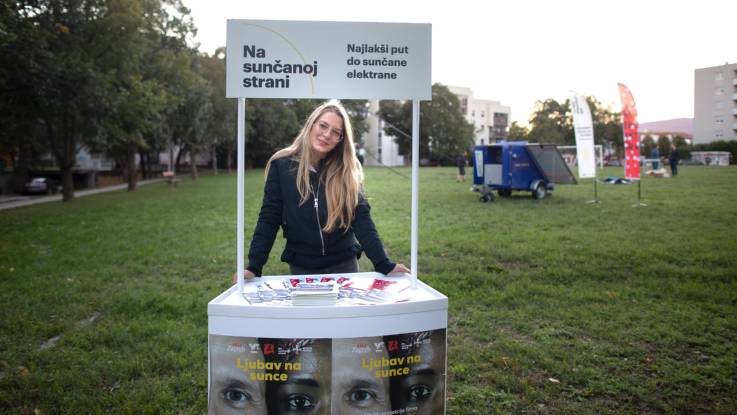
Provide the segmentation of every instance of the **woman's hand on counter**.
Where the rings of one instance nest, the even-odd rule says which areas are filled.
[[[404,273],[408,274],[411,273],[410,269],[403,264],[396,264],[396,265],[392,271],[388,274],[400,273]]]
[[[248,281],[256,277],[254,273],[248,270],[244,270],[244,281]],[[237,272],[233,274],[233,277],[232,282],[235,283],[237,282]]]

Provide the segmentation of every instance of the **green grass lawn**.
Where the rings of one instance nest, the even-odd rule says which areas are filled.
[[[687,167],[674,179],[643,178],[643,207],[631,207],[637,200],[637,186],[599,184],[600,204],[586,204],[593,196],[592,181],[557,188],[551,198],[534,201],[525,192],[484,205],[466,184],[455,183],[455,168],[421,169],[419,278],[449,296],[448,414],[532,413],[541,414],[734,414],[737,408],[737,168]],[[182,181],[177,189],[161,183],[145,186],[133,193],[118,192],[0,212],[0,413],[206,413],[207,355],[207,302],[228,287],[235,268],[235,175],[222,175]],[[409,265],[410,181],[385,169],[366,169],[366,186],[376,224],[392,257]],[[247,239],[251,234],[260,205],[263,171],[247,172]],[[287,273],[287,266],[278,260],[284,242],[279,236],[266,270],[268,274]],[[599,176],[622,175],[621,167],[602,171]],[[362,268],[370,271],[370,263],[362,261]]]

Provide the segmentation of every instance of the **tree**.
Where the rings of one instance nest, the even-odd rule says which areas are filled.
[[[685,138],[679,135],[675,135],[672,139],[672,141],[676,146],[679,150],[683,147],[688,147],[688,144]]]
[[[656,145],[655,142],[652,137],[648,134],[646,134],[641,140],[641,154],[644,156],[649,157],[650,154],[652,150]]]
[[[668,155],[670,152],[670,146],[671,142],[668,136],[664,135],[660,135],[658,138],[657,142],[657,146],[661,155]]]
[[[77,153],[81,146],[99,148],[114,156],[127,169],[130,189],[135,188],[135,170],[134,157],[137,150],[148,146],[146,137],[159,130],[161,112],[169,99],[162,87],[163,81],[157,75],[168,50],[187,50],[187,37],[194,32],[194,26],[180,0],[19,0],[9,7],[3,2],[1,30],[9,29],[11,34],[0,43],[4,62],[0,74],[3,113],[8,111],[13,114],[2,118],[13,122],[10,131],[24,125],[26,131],[37,138],[54,157],[61,172],[64,201],[73,199],[73,172]]]
[[[435,83],[432,87],[432,101],[421,101],[420,108],[419,145],[421,158],[427,158],[438,162],[454,160],[458,155],[473,145],[473,125],[466,120],[460,109],[459,99],[445,85]],[[380,105],[379,117],[389,124],[389,133],[393,134],[398,145],[400,154],[407,156],[411,154],[411,137],[403,135],[412,131],[412,102],[382,101]],[[392,132],[392,127],[404,133],[397,134]]]
[[[393,135],[398,146],[398,153],[405,156],[411,155],[411,148],[412,144],[410,135],[412,130],[411,119],[411,101],[404,102],[396,101],[381,101],[378,115],[385,123],[385,129],[387,133]],[[419,145],[422,147],[422,140]]]
[[[594,130],[595,144],[599,144],[613,151],[620,157],[623,153],[623,134],[621,120],[621,114],[605,108],[591,95],[586,97],[591,112]]]
[[[97,35],[103,30],[101,18],[106,6],[102,0],[59,0],[44,2],[21,0],[16,3],[16,12],[21,20],[33,26],[39,52],[28,61],[28,73],[19,75],[27,78],[28,93],[34,109],[28,116],[40,124],[40,133],[60,168],[63,188],[63,201],[73,200],[73,171],[79,146],[97,135],[102,108],[105,79],[94,61],[102,54],[106,47]]]
[[[226,151],[227,168],[230,173],[232,162],[232,156],[236,146],[237,108],[237,100],[226,98],[225,87],[225,48],[218,48],[212,56],[204,56],[200,59],[203,70],[202,75],[209,82],[211,89],[210,101],[211,113],[207,121],[206,133],[211,139],[213,158],[213,168],[216,174],[217,153],[216,148],[221,145]]]
[[[34,114],[38,100],[36,87],[37,79],[41,74],[35,64],[43,55],[44,36],[38,31],[30,20],[22,16],[18,4],[8,2],[0,5],[0,80],[0,152],[8,155],[13,166],[13,180],[12,187],[18,192],[22,191],[22,187],[28,178],[30,168],[44,151],[44,144],[40,139],[40,119]]]
[[[358,146],[362,136],[368,131],[368,124],[366,120],[368,116],[368,100],[342,100],[341,103],[345,108],[351,120],[351,124],[353,128],[355,142]]]
[[[530,129],[526,139],[531,142],[544,143],[551,143],[561,145],[570,145],[575,144],[575,140],[572,123],[569,101],[567,99],[564,103],[560,103],[550,98],[543,101],[537,101],[535,104],[535,109],[529,121]]]
[[[672,143],[675,144],[679,152],[679,157],[682,159],[691,159],[691,153],[692,149],[685,138],[680,135],[675,135],[672,139]]]
[[[518,134],[530,142],[551,143],[562,145],[570,145],[575,144],[575,134],[573,128],[573,123],[569,99],[562,104],[550,98],[543,101],[537,101],[535,110],[529,120],[530,128],[526,135],[521,129]],[[615,113],[606,109],[593,97],[586,97],[591,114],[594,131],[595,144],[600,144],[612,150],[621,156],[623,147],[622,136],[622,127],[619,118],[620,113]]]
[[[301,125],[293,108],[283,100],[267,99],[248,99],[246,103],[246,114],[248,126],[246,132],[246,165],[265,166],[267,161],[277,149],[285,147],[290,144],[298,133]]]
[[[509,140],[516,141],[527,141],[529,132],[528,127],[520,126],[516,121],[512,122],[512,123],[508,132],[508,136]]]
[[[172,142],[179,145],[180,150],[176,160],[178,165],[183,155],[189,153],[191,161],[191,174],[193,179],[197,178],[196,156],[203,148],[207,146],[207,142],[204,136],[207,128],[207,120],[211,111],[210,94],[210,85],[190,66],[182,66],[180,70],[180,75],[178,87],[180,100],[174,110],[170,113],[167,121]],[[187,60],[191,64],[192,60],[189,56]]]
[[[434,160],[452,162],[457,156],[473,146],[474,140],[474,126],[466,120],[460,109],[460,103],[456,95],[451,92],[447,87],[440,84],[434,84],[432,91],[432,101],[424,102],[420,105],[420,137],[426,136],[428,140],[428,157]],[[423,113],[423,104],[425,105]]]
[[[150,147],[146,137],[155,134],[159,127],[168,98],[157,73],[158,47],[162,33],[158,32],[157,14],[146,8],[155,5],[161,7],[157,2],[143,2],[139,0],[108,0],[108,6],[103,21],[108,29],[98,36],[103,37],[110,37],[104,41],[108,45],[103,56],[97,60],[101,69],[106,75],[107,84],[105,112],[102,123],[102,130],[99,135],[102,142],[97,144],[122,167],[129,191],[135,190],[138,176],[135,157],[137,153],[143,155]],[[140,159],[143,167],[144,157]]]

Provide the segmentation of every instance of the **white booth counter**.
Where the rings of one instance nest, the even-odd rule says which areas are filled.
[[[225,335],[248,335],[256,337],[354,337],[371,336],[431,330],[447,327],[447,314],[448,302],[447,297],[418,280],[416,289],[408,288],[401,294],[410,298],[406,301],[390,303],[357,304],[349,299],[339,299],[335,305],[325,306],[294,306],[286,301],[273,301],[257,303],[251,303],[238,293],[238,286],[235,285],[208,303],[209,333]],[[372,279],[377,278],[392,279],[377,273],[349,274],[352,279]],[[291,276],[269,276],[246,283],[246,285],[272,281],[281,282]]]
[[[416,286],[405,288],[397,298],[405,301],[364,304],[354,298],[339,298],[334,306],[294,306],[288,301],[248,302],[235,284],[208,304],[209,346],[209,412],[263,414],[300,412],[314,414],[396,414],[411,413],[444,414],[445,408],[447,297],[418,280]],[[244,284],[244,291],[264,282],[280,283],[294,276],[268,276]],[[378,273],[346,274],[353,281],[393,280]]]

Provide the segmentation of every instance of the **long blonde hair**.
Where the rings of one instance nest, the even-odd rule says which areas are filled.
[[[363,178],[363,172],[355,153],[353,134],[350,119],[344,107],[337,100],[331,100],[320,105],[310,115],[291,145],[276,152],[267,163],[265,174],[267,176],[272,161],[286,157],[290,157],[298,162],[296,182],[298,191],[300,195],[300,205],[306,202],[315,191],[312,187],[309,176],[310,168],[316,164],[311,150],[310,133],[315,123],[321,115],[327,112],[331,112],[339,116],[343,122],[343,139],[326,155],[323,170],[319,179],[324,184],[327,203],[328,218],[323,227],[324,231],[329,233],[339,228],[348,229],[353,221],[355,209],[358,204]]]

